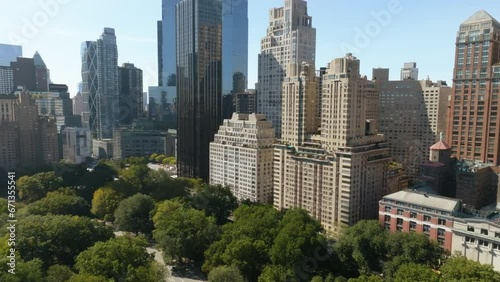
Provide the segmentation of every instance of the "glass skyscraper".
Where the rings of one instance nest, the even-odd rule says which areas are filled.
[[[0,66],[10,66],[10,63],[17,60],[15,59],[18,57],[22,57],[22,46],[17,45],[1,44],[0,45]]]
[[[223,42],[223,95],[241,93],[243,93],[247,87],[248,57],[248,0],[223,0],[223,34],[222,38]]]
[[[119,103],[118,70],[118,56],[115,32],[114,28],[104,28],[104,32],[96,42],[89,41],[82,44],[82,88],[84,99],[88,99],[89,110],[90,114],[89,121],[91,131],[94,138],[101,139],[108,139],[112,138],[114,128],[119,124]]]
[[[176,33],[175,18],[176,17],[175,8],[177,3],[181,2],[181,0],[162,0],[162,18],[161,25],[158,25],[159,49],[158,53],[161,58],[159,60],[159,71],[160,75],[159,80],[159,86],[171,86],[175,87],[176,83],[176,42],[175,31]]]
[[[183,0],[177,4],[176,9],[177,100],[178,106],[178,152],[177,157],[178,175],[184,177],[199,177],[208,181],[209,171],[209,144],[213,139],[222,121],[222,39],[223,35],[222,20],[222,0]]]

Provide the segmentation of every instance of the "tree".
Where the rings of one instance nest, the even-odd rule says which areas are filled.
[[[45,266],[56,264],[73,265],[75,257],[82,251],[93,245],[95,242],[107,240],[113,236],[112,230],[100,223],[85,217],[72,216],[66,215],[52,215],[42,216],[34,215],[25,218],[23,221],[19,222],[16,231],[16,246],[22,258],[29,260],[36,258],[41,259]]]
[[[214,216],[216,219],[218,225],[224,225],[228,220],[228,218],[231,214],[238,206],[238,202],[236,197],[232,193],[228,187],[223,187],[219,185],[209,185],[205,184],[195,190],[195,194],[191,198],[193,205],[196,209],[203,210],[206,212],[207,216]]]
[[[490,265],[484,265],[479,263],[475,261],[469,260],[465,257],[459,256],[448,259],[440,269],[442,281],[475,281],[479,282],[496,281],[500,281],[500,273],[493,270],[493,267]]]
[[[380,276],[374,275],[367,276],[365,275],[361,275],[360,277],[354,278],[349,279],[348,282],[382,282],[384,281]],[[426,281],[424,280],[416,280],[419,281]],[[407,282],[409,282],[408,280]]]
[[[71,277],[67,282],[111,282],[110,280],[105,278],[101,276],[96,276],[84,273],[80,273]]]
[[[243,282],[245,281],[244,277],[240,273],[239,269],[233,266],[221,266],[215,268],[209,273],[208,277],[208,281],[211,282]]]
[[[259,282],[298,282],[300,281],[291,270],[284,268],[286,267],[273,265],[267,265],[263,270],[258,279]]]
[[[82,273],[96,276],[100,276],[118,281],[132,281],[155,282],[165,278],[165,271],[155,264],[153,256],[147,252],[146,248],[148,244],[147,240],[142,237],[128,237],[124,236],[111,239],[105,242],[99,242],[78,255],[75,267]],[[149,274],[140,278],[140,280],[136,280],[139,274]]]
[[[188,194],[187,188],[191,185],[187,180],[180,178],[171,178],[166,171],[162,170],[150,170],[146,176],[143,188],[143,193],[148,194],[157,201],[169,200],[174,198],[181,197],[186,197]]]
[[[63,182],[61,177],[56,176],[55,172],[45,172],[43,173],[39,173],[32,176],[24,176],[20,178],[17,182],[17,188],[19,192],[19,198],[26,203],[30,203],[40,199],[44,197],[48,192],[53,191],[63,186]]]
[[[149,158],[149,161],[154,162],[154,161],[158,155],[157,153],[153,153]]]
[[[0,281],[5,282],[36,282],[45,281],[43,269],[42,265],[42,261],[39,259],[34,259],[29,261],[25,261],[17,259],[16,262],[15,273],[14,275],[5,271],[0,274]]]
[[[169,200],[164,202],[159,205],[153,219],[155,229],[152,234],[154,238],[162,248],[167,256],[180,262],[181,258],[187,258],[197,260],[202,260],[204,251],[210,246],[210,244],[218,238],[219,231],[214,218],[205,216],[204,212],[196,210],[178,201]]]
[[[265,265],[270,264],[269,249],[271,248],[277,233],[280,219],[280,213],[271,206],[256,205],[252,206],[243,205],[236,209],[233,215],[234,219],[234,223],[230,223],[222,226],[222,235],[220,240],[213,243],[205,253],[205,259],[202,270],[208,274],[213,268],[223,265],[233,265],[237,266],[245,277],[252,281],[256,280],[262,271]]]
[[[68,280],[76,274],[67,266],[63,265],[51,265],[47,271],[46,281],[49,282],[57,282],[66,281]]]
[[[66,214],[75,215],[86,216],[90,215],[90,207],[86,201],[83,198],[54,192],[49,192],[46,197],[33,203],[28,206],[28,212],[31,214],[40,215],[55,214],[59,214],[63,215]]]
[[[74,164],[68,163],[61,161],[62,162],[52,164],[52,168],[56,175],[62,178],[63,182],[63,187],[79,186],[84,184],[84,179],[88,176],[89,172],[84,164]]]
[[[106,220],[104,221],[109,221],[113,220],[114,212],[118,206],[123,196],[111,188],[101,188],[95,191],[94,196],[92,200],[92,205],[91,212],[99,218]]]
[[[155,162],[159,164],[163,163],[162,162],[166,157],[165,155],[161,154],[162,155],[158,155],[155,159]]]
[[[394,275],[394,282],[420,281],[433,282],[437,282],[440,280],[439,277],[429,266],[420,264],[412,263],[408,263],[406,264],[402,264],[397,270]],[[452,280],[444,280],[447,281],[454,281]]]
[[[434,268],[438,267],[440,258],[443,256],[443,251],[435,241],[431,241],[428,237],[422,234],[414,233],[404,233],[399,232],[388,234],[386,242],[387,258],[388,262],[385,263],[384,268],[384,273],[387,277],[391,277],[400,266],[400,265],[409,263],[422,264],[426,265],[430,268]]]
[[[125,161],[125,163],[132,165],[139,165],[146,164],[148,163],[148,159],[145,157],[132,157],[134,156],[127,158]]]
[[[141,194],[137,194],[120,202],[114,214],[115,219],[114,223],[119,230],[132,232],[136,233],[151,234],[153,226],[151,218],[151,213],[155,207],[155,204],[151,197]]]
[[[344,275],[347,277],[355,277],[361,274],[370,275],[372,271],[379,272],[381,269],[380,261],[385,257],[385,241],[387,234],[385,230],[381,227],[377,221],[373,220],[362,220],[353,226],[344,229],[339,239],[335,245],[336,252],[343,266],[342,270]]]
[[[115,190],[121,193],[126,197],[133,195],[142,191],[145,180],[147,175],[150,170],[146,164],[134,164],[121,170],[119,175],[121,182],[115,182],[116,185],[114,185]]]

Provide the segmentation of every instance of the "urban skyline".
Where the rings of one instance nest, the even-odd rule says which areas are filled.
[[[446,80],[450,85],[454,55],[449,48],[455,37],[456,25],[478,10],[484,9],[494,16],[500,14],[500,8],[493,3],[485,1],[474,2],[470,1],[453,2],[449,1],[433,2],[433,11],[446,8],[447,14],[434,17],[430,16],[426,21],[420,21],[422,15],[429,15],[428,1],[373,1],[357,8],[355,13],[344,13],[331,17],[331,10],[352,10],[347,2],[316,1],[308,1],[309,14],[314,18],[313,25],[318,27],[316,66],[321,68],[333,57],[340,57],[346,54],[342,47],[353,46],[352,54],[364,61],[361,71],[363,75],[370,75],[372,67],[382,67],[397,70],[405,62],[417,62],[420,69],[420,78],[424,79],[429,75],[432,80]],[[33,2],[28,11],[17,4],[12,4],[8,12],[0,12],[6,23],[0,29],[0,42],[22,45],[25,56],[39,51],[50,68],[52,80],[67,83],[72,97],[77,94],[77,84],[81,81],[79,51],[81,42],[93,38],[105,27],[112,27],[116,29],[120,58],[118,63],[132,62],[144,71],[144,89],[158,85],[157,54],[157,21],[161,19],[161,0],[142,4],[130,3],[123,14],[117,15],[111,19],[105,16],[106,9],[116,7],[117,1],[104,2],[102,11],[90,10],[95,15],[92,22],[82,27],[73,20],[80,14],[90,9],[93,5],[79,5],[77,1],[67,1],[57,7],[56,12],[47,13],[37,2]],[[265,34],[269,9],[283,5],[281,0],[270,1],[249,1],[249,53],[248,88],[253,88],[257,78],[257,55],[260,51],[260,40]],[[46,24],[37,25],[33,24],[33,15],[45,13],[49,19]],[[391,15],[385,22],[376,16],[388,11],[389,4],[396,7],[396,14]],[[355,37],[359,34],[368,34],[368,42],[355,46]],[[144,18],[142,22],[128,21],[129,11],[134,11],[136,16]],[[60,56],[60,52],[51,47],[55,39],[68,56]],[[32,22],[35,32],[23,33],[23,27],[28,22]],[[420,41],[424,37],[430,44],[434,52],[427,52]],[[391,79],[397,79],[400,75],[394,70],[391,74]],[[371,24],[375,24],[371,33],[363,32],[366,28],[370,29]],[[430,32],[435,26],[439,26],[439,32]]]

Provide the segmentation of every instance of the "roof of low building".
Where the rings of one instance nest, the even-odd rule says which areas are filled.
[[[403,190],[388,195],[383,197],[383,200],[392,200],[392,201],[408,203],[408,204],[430,208],[444,211],[451,212],[455,211],[460,202],[458,199],[450,198],[441,196],[433,195],[426,193],[417,191],[407,190]]]

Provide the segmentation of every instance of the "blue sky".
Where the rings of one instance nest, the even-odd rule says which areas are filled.
[[[391,79],[398,79],[400,69],[404,62],[416,61],[421,79],[429,75],[431,79],[451,82],[454,54],[454,43],[459,24],[480,9],[484,9],[494,17],[500,20],[500,6],[497,1],[479,0],[367,0],[348,1],[327,0],[308,0],[309,13],[313,18],[313,25],[317,30],[316,67],[324,66],[334,58],[343,56],[346,51],[352,51],[361,61],[362,73],[371,78],[371,69],[375,67],[391,68]],[[23,56],[30,57],[38,50],[49,68],[53,82],[68,84],[72,97],[76,92],[76,85],[81,80],[80,43],[87,40],[96,40],[102,32],[103,27],[112,27],[116,29],[120,65],[125,62],[130,62],[143,69],[145,87],[157,84],[157,60],[156,21],[161,18],[161,1],[101,0],[30,0],[16,1],[0,0],[0,43],[20,43],[23,47]],[[249,87],[253,88],[257,78],[257,55],[260,50],[260,40],[266,33],[269,8],[283,6],[284,0],[249,0]]]

